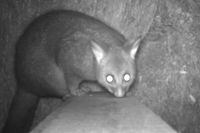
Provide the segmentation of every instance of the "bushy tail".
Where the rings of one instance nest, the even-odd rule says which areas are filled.
[[[3,128],[2,133],[28,133],[32,124],[33,119],[34,117],[35,111],[37,107],[39,100],[38,96],[36,96],[32,94],[21,89],[18,89],[12,101],[11,106],[9,111],[7,120],[4,127]]]

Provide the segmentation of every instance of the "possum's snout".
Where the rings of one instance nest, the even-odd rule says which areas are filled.
[[[127,89],[127,88],[118,87],[116,88],[109,88],[109,92],[111,93],[116,97],[120,97],[118,98],[123,97],[126,95]]]
[[[116,88],[114,92],[114,95],[117,97],[124,97],[126,93],[126,89],[124,89],[120,87],[121,88]]]

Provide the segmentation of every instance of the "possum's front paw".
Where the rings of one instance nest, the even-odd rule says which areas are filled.
[[[100,85],[94,82],[84,82],[82,83],[81,83],[75,93],[77,93],[74,95],[79,96],[84,95],[91,92],[101,92],[102,90],[101,86],[98,86]]]
[[[90,88],[82,86],[83,87],[80,87],[76,90],[75,95],[77,96],[81,96],[87,94],[89,91],[90,93]]]

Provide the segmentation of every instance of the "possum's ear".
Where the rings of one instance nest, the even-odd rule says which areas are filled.
[[[92,51],[98,63],[100,63],[103,58],[104,58],[105,54],[105,53],[101,46],[99,46],[96,42],[92,41],[91,40],[92,47]]]
[[[135,59],[135,56],[137,52],[141,41],[141,37],[140,37],[135,40],[137,41],[130,42],[131,47],[130,52],[131,53],[129,53],[132,59]]]

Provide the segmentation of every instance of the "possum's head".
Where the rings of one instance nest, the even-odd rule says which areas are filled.
[[[135,43],[129,43],[129,45],[124,45],[126,46],[122,48],[120,47],[114,47],[107,49],[109,50],[104,50],[101,46],[95,42],[92,42],[92,51],[96,60],[96,74],[98,82],[103,86],[111,93],[115,96],[118,97],[124,97],[129,90],[129,89],[135,78],[135,56],[139,47],[140,39],[137,40],[133,42]]]

